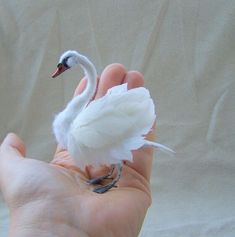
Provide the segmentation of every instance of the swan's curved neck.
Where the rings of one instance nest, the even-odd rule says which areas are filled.
[[[80,95],[72,99],[67,106],[66,110],[69,115],[70,113],[70,119],[73,120],[73,119],[90,101],[93,97],[95,93],[97,85],[97,74],[96,70],[94,66],[89,60],[89,59],[84,56],[77,53],[77,60],[76,64],[79,64],[82,68],[85,74],[87,81],[86,87],[84,91]]]
[[[79,64],[81,65],[85,74],[87,81],[86,87],[82,94],[80,96],[80,100],[82,100],[84,104],[83,103],[83,107],[87,105],[93,97],[96,91],[97,83],[97,74],[96,70],[94,66],[89,60],[89,59],[82,55],[78,55]]]

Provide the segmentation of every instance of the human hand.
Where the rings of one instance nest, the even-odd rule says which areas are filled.
[[[108,171],[108,167],[104,167],[97,169],[89,167],[83,172],[74,164],[72,159],[66,151],[58,147],[54,158],[50,164],[37,160],[25,158],[25,147],[22,141],[14,134],[9,134],[2,143],[0,150],[0,187],[6,202],[10,210],[10,227],[9,236],[19,237],[38,236],[77,236],[109,236],[128,237],[137,236],[142,225],[147,210],[151,202],[151,196],[149,186],[149,182],[153,153],[153,148],[143,148],[133,152],[134,158],[134,163],[126,162],[123,168],[123,173],[117,187],[103,194],[99,194],[92,192],[90,187],[86,182],[87,179],[103,174]],[[119,84],[127,82],[129,89],[143,85],[143,77],[137,72],[127,72],[120,64],[114,64],[107,67],[100,77],[96,95],[94,99],[101,97],[106,93],[107,89]],[[86,81],[84,78],[75,91],[75,95],[80,94],[85,87]],[[149,140],[154,139],[154,131],[150,131],[148,135]]]

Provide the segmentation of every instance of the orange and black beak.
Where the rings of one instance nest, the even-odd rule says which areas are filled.
[[[57,66],[57,67],[56,71],[52,74],[52,78],[54,78],[58,76],[68,69],[70,68],[61,63],[60,62]]]

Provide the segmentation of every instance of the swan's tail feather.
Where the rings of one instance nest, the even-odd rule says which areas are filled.
[[[161,150],[168,153],[175,154],[176,152],[170,148],[166,146],[159,143],[158,143],[151,141],[145,140],[145,145],[144,143],[143,147],[147,147],[151,146],[153,147]]]

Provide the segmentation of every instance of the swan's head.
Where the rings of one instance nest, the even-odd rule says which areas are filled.
[[[53,73],[52,77],[54,78],[61,74],[68,69],[72,68],[73,67],[78,64],[79,64],[79,54],[75,51],[66,51],[66,52],[62,54],[59,60],[56,71]]]

